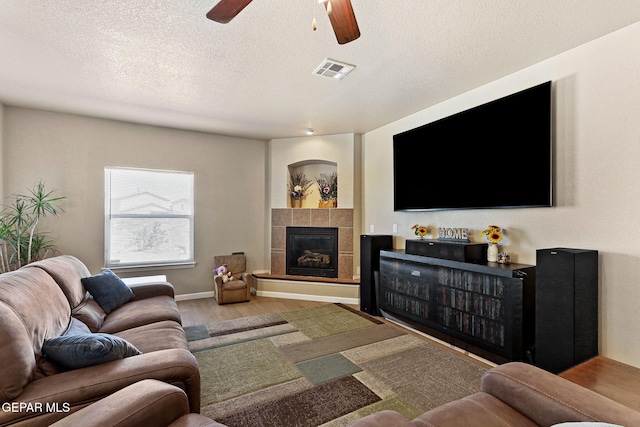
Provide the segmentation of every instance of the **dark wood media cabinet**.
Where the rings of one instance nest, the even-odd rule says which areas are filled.
[[[535,341],[535,266],[520,264],[502,264],[490,262],[473,263],[407,254],[402,250],[381,250],[378,295],[379,307],[383,316],[421,331],[496,363],[511,361],[533,362],[532,351]]]

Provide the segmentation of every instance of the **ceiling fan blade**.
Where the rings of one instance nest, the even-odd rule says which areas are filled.
[[[329,16],[330,21],[339,44],[344,44],[352,41],[360,37],[360,32],[350,0],[331,0],[332,12]],[[328,0],[323,1],[326,9],[329,1]]]
[[[246,7],[253,0],[220,0],[206,15],[208,19],[221,23],[227,23],[230,21]]]

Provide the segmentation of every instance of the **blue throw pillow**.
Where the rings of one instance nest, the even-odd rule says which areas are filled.
[[[130,288],[117,276],[108,269],[99,274],[81,279],[82,283],[95,300],[107,315],[117,308],[130,301],[135,297]]]
[[[116,336],[100,333],[95,334],[67,335],[45,340],[42,349],[43,354],[48,358],[57,363],[69,369],[76,369],[99,364],[132,356],[142,354],[137,348],[125,340]]]

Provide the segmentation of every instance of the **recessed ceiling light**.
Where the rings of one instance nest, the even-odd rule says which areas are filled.
[[[339,62],[332,59],[326,59],[314,70],[313,74],[339,80],[346,76],[350,72],[355,68],[355,65],[348,64]]]
[[[310,128],[306,128],[304,132],[305,132],[306,135],[313,135],[315,133],[314,129]]]

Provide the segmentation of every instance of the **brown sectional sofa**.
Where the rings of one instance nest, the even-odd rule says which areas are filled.
[[[30,264],[17,271],[0,275],[0,399],[3,405],[0,411],[0,425],[39,426],[95,425],[106,426],[223,426],[200,415],[200,377],[196,360],[189,351],[171,285],[165,282],[131,285],[135,298],[106,315],[83,286],[81,279],[91,274],[79,259],[69,256],[61,256]],[[355,422],[352,427],[485,427],[489,426],[546,427],[569,421],[605,422],[625,426],[640,426],[640,413],[548,372],[524,363],[512,362],[491,369],[482,378],[480,392],[430,410],[412,421],[393,411],[382,411]],[[140,350],[142,354],[79,369],[65,370],[43,357],[42,348],[45,339],[62,336],[73,318],[81,320],[94,332],[108,333],[124,339]]]
[[[542,426],[547,427],[566,422],[598,422],[615,424],[627,427],[640,426],[640,413],[569,381],[534,366],[518,362],[512,362],[490,369],[482,378],[480,392],[435,408],[410,421],[398,413],[391,411],[383,411],[364,418],[352,424],[351,427],[501,427],[535,427]]]
[[[200,377],[196,359],[189,350],[171,285],[165,282],[131,285],[135,298],[108,314],[104,312],[83,286],[81,279],[91,275],[86,266],[77,258],[70,256],[59,256],[30,264],[16,271],[0,275],[0,401],[14,405],[4,405],[0,413],[0,426],[15,424],[21,425],[46,426],[80,409],[134,383],[146,379],[154,379],[178,386],[186,393],[190,412],[200,412]],[[47,339],[63,335],[73,317],[80,320],[94,332],[111,334],[126,340],[140,350],[142,354],[93,366],[70,370],[62,369],[42,355],[43,342]]]

